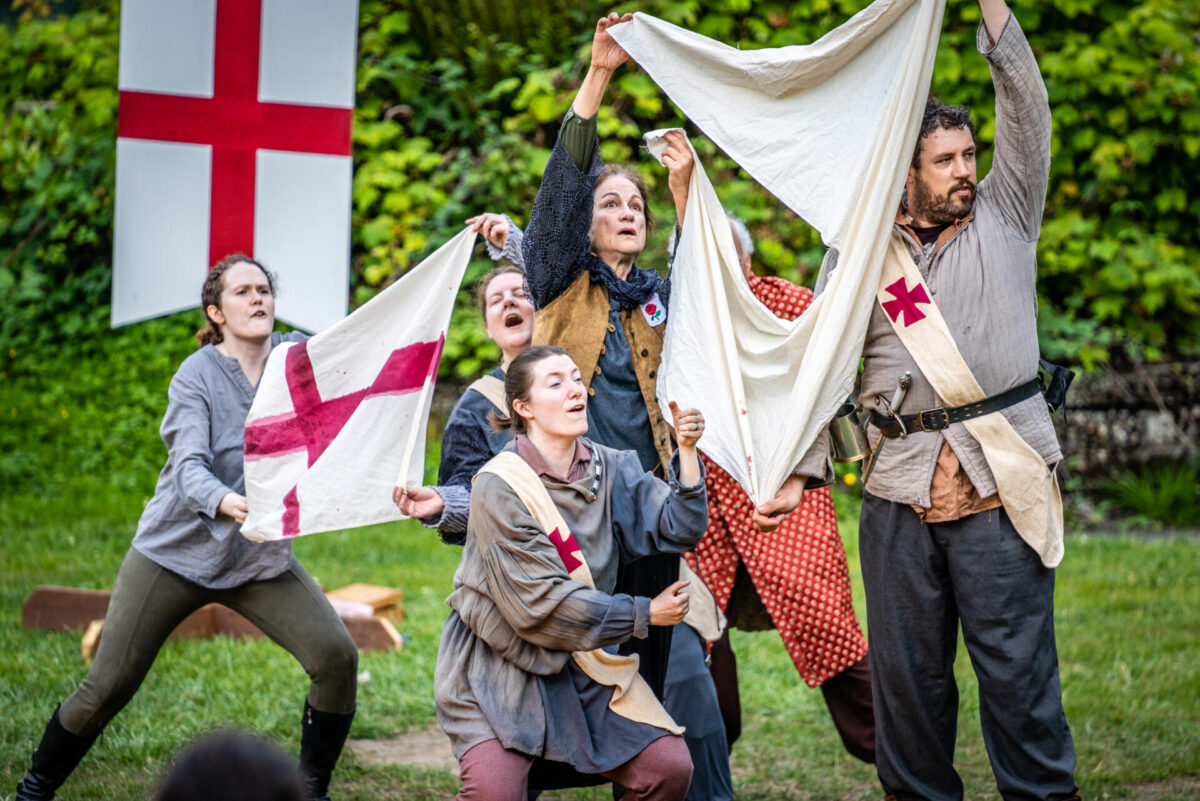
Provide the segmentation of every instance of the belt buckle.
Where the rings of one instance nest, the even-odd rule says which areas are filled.
[[[945,429],[949,427],[948,414],[946,409],[942,407],[926,410],[919,413],[914,421],[915,427],[922,431],[936,431]]]

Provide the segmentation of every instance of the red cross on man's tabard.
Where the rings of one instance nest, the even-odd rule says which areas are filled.
[[[902,313],[904,317],[903,327],[907,327],[923,319],[926,315],[917,307],[918,303],[932,303],[922,284],[916,284],[911,290],[906,287],[906,280],[902,277],[884,288],[895,299],[880,304],[894,324]]]
[[[344,395],[325,399],[320,395],[306,341],[295,344],[286,352],[285,375],[294,410],[290,413],[255,420],[245,427],[244,458],[248,461],[306,451],[308,467],[312,466],[330,445],[362,402],[370,397],[411,393],[421,389],[426,379],[435,376],[444,342],[444,335],[434,342],[419,342],[392,351],[371,386]],[[300,533],[297,488],[293,487],[284,498],[283,535],[292,538]]]
[[[217,0],[213,84],[213,98],[203,98],[134,91],[120,91],[118,137],[212,145],[212,172],[208,264],[212,264],[233,252],[253,253],[254,237],[256,150],[263,149],[343,156],[351,155],[352,109],[258,102],[262,0]]]

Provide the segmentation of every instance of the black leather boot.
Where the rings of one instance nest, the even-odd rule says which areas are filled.
[[[55,797],[55,792],[69,776],[92,745],[100,732],[87,736],[80,736],[67,731],[60,722],[57,708],[49,720],[39,746],[32,755],[31,766],[24,778],[17,785],[14,801],[49,801]]]
[[[332,772],[338,760],[346,739],[354,716],[353,712],[344,714],[324,712],[314,709],[306,700],[302,721],[301,747],[299,760],[300,770],[307,797],[311,801],[329,801],[328,790]]]

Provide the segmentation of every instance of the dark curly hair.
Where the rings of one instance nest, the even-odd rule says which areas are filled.
[[[242,253],[236,253],[228,256],[210,269],[202,286],[201,299],[201,310],[205,317],[206,325],[194,334],[200,347],[209,344],[220,344],[223,340],[223,336],[218,325],[208,316],[207,309],[209,305],[221,306],[220,298],[224,287],[224,274],[237,263],[249,263],[259,268],[266,277],[272,294],[275,294],[275,276],[258,261]]]
[[[970,112],[965,106],[954,106],[942,103],[936,96],[930,96],[927,101],[923,116],[920,134],[917,140],[912,160],[912,167],[919,168],[919,159],[922,149],[924,139],[938,128],[951,130],[965,128],[971,135],[973,143],[977,143],[976,134]]]

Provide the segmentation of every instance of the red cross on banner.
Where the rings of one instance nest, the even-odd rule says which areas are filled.
[[[270,355],[245,424],[245,493],[250,511],[241,533],[254,540],[276,540],[397,520],[404,517],[392,500],[393,487],[423,484],[425,442],[432,392],[450,317],[475,241],[475,233],[468,228],[350,315],[302,343],[280,345]]]
[[[881,305],[894,324],[903,313],[904,319],[903,326],[907,327],[923,319],[927,315],[917,307],[918,303],[932,303],[922,284],[916,284],[911,290],[907,288],[905,279],[902,277],[884,288],[895,300],[885,301]]]
[[[419,342],[393,351],[370,386],[341,396],[323,399],[318,389],[306,341],[294,345],[287,351],[285,373],[294,408],[292,413],[259,419],[247,424],[245,432],[245,460],[251,461],[305,450],[310,468],[334,440],[363,401],[374,396],[403,394],[420,390],[426,381],[435,376],[445,336],[434,342]],[[285,512],[283,519],[284,536],[290,538],[300,534],[299,505],[296,490],[294,486],[284,498]]]
[[[222,0],[217,6],[213,97],[199,98],[130,91],[120,91],[118,133],[120,137],[212,145],[212,179],[208,261],[211,265],[232,252],[254,252],[255,154],[262,149],[350,156],[352,109],[347,109],[258,102],[262,0]]]
[[[252,254],[280,276],[289,290],[277,307],[280,318],[309,330],[323,328],[344,316],[348,298],[349,216],[357,9],[356,1],[193,0],[186,4],[128,0],[122,3],[122,18],[112,321],[118,325],[197,305],[204,270],[232,252]]]

